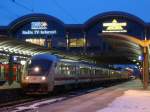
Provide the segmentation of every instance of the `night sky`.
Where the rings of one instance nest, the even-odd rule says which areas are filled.
[[[69,24],[78,24],[83,23],[93,16],[94,16],[101,13],[109,11],[122,11],[127,12],[131,14],[133,14],[139,17],[145,21],[146,22],[150,22],[150,0],[1,0],[0,3],[0,26],[7,25],[14,20],[24,15],[32,13],[41,13],[48,14],[52,16],[54,16],[63,21],[64,23]]]

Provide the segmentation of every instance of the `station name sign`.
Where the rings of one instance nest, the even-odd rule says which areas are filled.
[[[48,26],[47,22],[31,22],[31,29],[47,29],[48,27]]]
[[[108,23],[103,23],[104,30],[101,31],[103,32],[126,32],[128,31],[124,28],[128,25],[127,24],[126,22],[119,22],[115,19],[113,19],[111,23],[106,22]]]
[[[57,31],[55,30],[49,30],[48,27],[48,23],[44,21],[36,21],[38,22],[33,22],[29,23],[31,24],[31,29],[27,30],[23,30],[22,33],[22,35],[39,35],[37,34],[42,35],[53,35],[57,33]]]

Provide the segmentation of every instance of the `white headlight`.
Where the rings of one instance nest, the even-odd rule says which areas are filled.
[[[39,67],[35,67],[34,70],[35,72],[39,72],[40,70],[40,68]]]
[[[45,80],[46,80],[46,77],[44,76],[40,79]]]
[[[24,78],[27,80],[30,78],[27,76]]]

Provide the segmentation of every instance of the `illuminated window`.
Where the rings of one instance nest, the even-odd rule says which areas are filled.
[[[73,39],[69,39],[69,47],[84,47],[86,42],[87,41],[83,38],[78,39],[74,38]]]
[[[25,41],[30,43],[42,46],[46,45],[45,44],[45,39],[26,39]]]

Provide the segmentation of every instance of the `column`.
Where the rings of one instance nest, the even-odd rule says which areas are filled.
[[[87,44],[86,36],[86,32],[83,33],[84,39],[84,54],[86,52]]]
[[[148,88],[149,76],[149,67],[148,54],[149,54],[148,51],[148,47],[144,47],[143,52],[144,59],[143,62],[143,83],[144,89],[147,89]]]
[[[67,31],[66,38],[66,49],[68,52],[69,48],[69,35]]]

